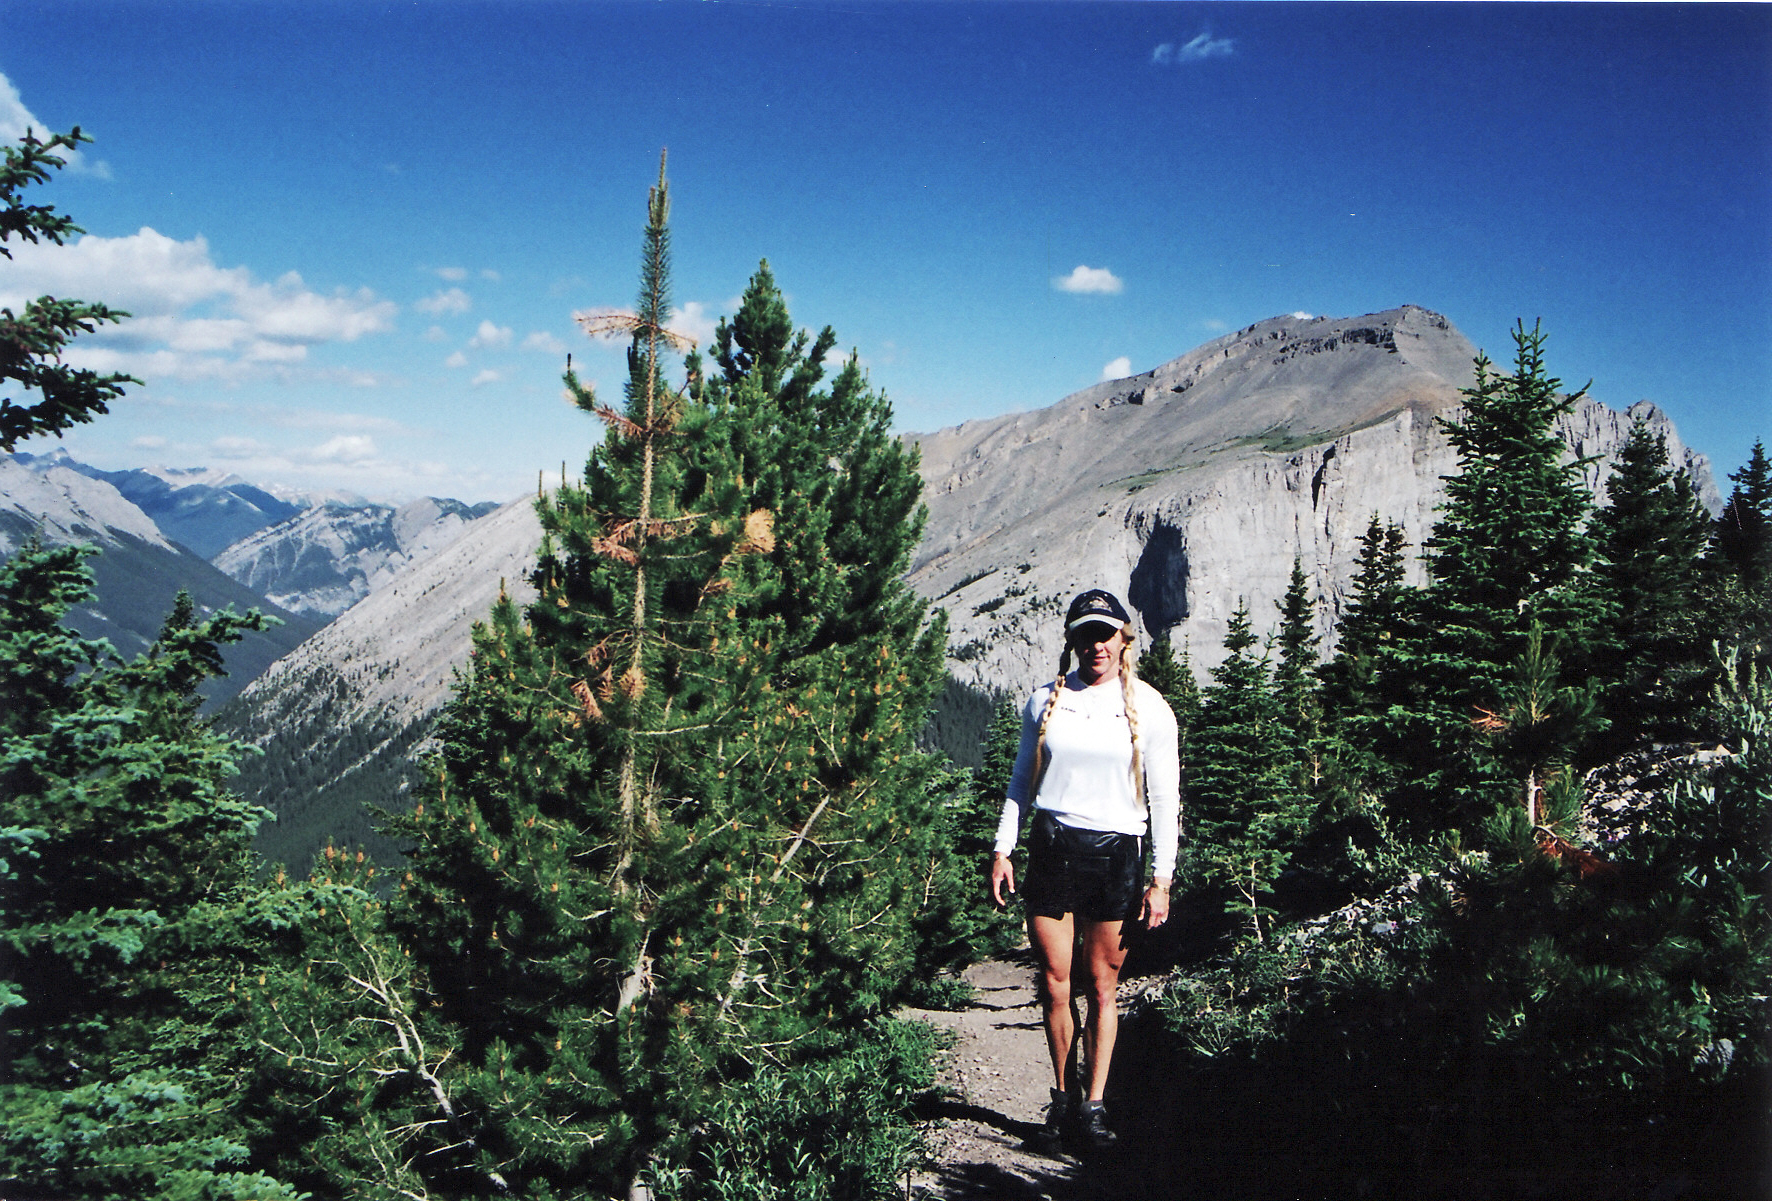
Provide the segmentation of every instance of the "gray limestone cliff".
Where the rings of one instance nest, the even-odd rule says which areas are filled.
[[[1258,632],[1273,625],[1296,555],[1318,598],[1318,628],[1331,646],[1336,619],[1347,600],[1360,539],[1373,515],[1401,524],[1415,550],[1431,528],[1457,458],[1435,418],[1453,417],[1474,376],[1475,348],[1443,317],[1415,306],[1354,318],[1273,318],[1226,336],[1142,375],[1096,385],[1043,410],[988,419],[909,438],[920,450],[929,520],[910,580],[949,614],[949,670],[978,688],[1021,693],[1053,673],[1062,645],[1059,618],[1072,595],[1089,585],[1111,588],[1126,598],[1146,639],[1166,630],[1201,672],[1220,658],[1229,616],[1245,602]],[[1707,462],[1685,450],[1665,416],[1646,402],[1621,413],[1589,400],[1561,423],[1573,456],[1593,459],[1583,478],[1598,491],[1608,462],[1638,416],[1668,436],[1671,457],[1686,464],[1713,509],[1717,498]]]

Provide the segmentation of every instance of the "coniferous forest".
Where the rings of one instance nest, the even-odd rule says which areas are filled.
[[[1019,730],[1012,706],[999,709],[975,767],[961,767],[920,741],[944,687],[945,624],[903,581],[921,529],[917,467],[855,357],[828,368],[837,334],[796,328],[766,261],[705,349],[670,331],[670,183],[662,163],[645,208],[638,303],[588,329],[629,345],[624,396],[603,397],[565,371],[591,447],[579,476],[535,501],[545,533],[527,606],[503,599],[484,620],[411,807],[385,816],[382,834],[405,853],[385,863],[332,850],[295,870],[258,863],[249,842],[265,814],[228,790],[239,754],[200,718],[195,690],[259,616],[173,610],[153,647],[130,663],[57,623],[92,588],[83,550],[28,546],[0,568],[0,1195],[10,1198],[516,1197],[865,1198],[902,1195],[940,1048],[933,1030],[893,1014],[955,1001],[960,966],[1016,947],[1016,920],[987,910],[979,877]],[[1207,682],[1160,638],[1139,665],[1182,722],[1186,839],[1165,988],[1129,1036],[1146,1053],[1116,1076],[1141,1096],[1151,1196],[1286,1196],[1759,1195],[1766,1165],[1772,767],[1772,467],[1758,446],[1713,519],[1656,436],[1638,426],[1596,507],[1551,425],[1575,400],[1549,372],[1543,331],[1519,326],[1509,367],[1482,360],[1449,435],[1459,457],[1437,525],[1421,547],[1375,513],[1362,545],[1354,595],[1325,654],[1302,570],[1276,613],[1240,611]],[[0,448],[98,416],[132,381],[63,366],[66,342],[119,315],[95,303],[46,300],[1,316],[0,375],[43,401],[0,406]],[[7,146],[0,240],[59,240],[78,228],[29,196],[82,136]]]

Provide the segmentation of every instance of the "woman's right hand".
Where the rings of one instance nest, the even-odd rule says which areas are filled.
[[[1000,853],[993,853],[989,871],[991,897],[997,908],[1002,909],[1008,904],[1005,892],[1011,895],[1015,893],[1014,871],[1009,857]]]

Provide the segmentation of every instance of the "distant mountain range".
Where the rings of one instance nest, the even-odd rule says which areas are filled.
[[[187,547],[167,537],[141,508],[124,497],[114,485],[64,465],[19,457],[0,457],[0,554],[9,555],[34,535],[51,546],[85,542],[102,551],[88,561],[95,575],[96,600],[69,613],[68,624],[89,637],[106,637],[124,658],[134,657],[154,640],[180,588],[189,591],[200,612],[207,613],[232,605],[237,612],[257,608],[282,622],[260,633],[250,634],[226,651],[227,678],[206,681],[200,690],[212,703],[233,696],[271,663],[315,633],[321,623],[281,609],[218,570]]]
[[[279,523],[248,534],[214,555],[213,563],[227,574],[291,610],[322,619],[337,616],[414,563],[457,540],[470,523],[499,507],[491,503],[470,506],[454,500],[426,497],[397,507],[365,502],[354,506],[332,501],[304,510]]]
[[[77,461],[59,448],[54,454],[0,456],[0,553],[9,554],[34,534],[49,544],[91,543],[103,552],[91,560],[97,587],[96,601],[72,613],[69,624],[91,637],[106,637],[127,658],[151,643],[180,588],[187,589],[201,610],[258,608],[282,623],[227,650],[228,678],[208,682],[202,691],[213,702],[226,700],[335,616],[411,563],[447,545],[471,522],[495,507],[427,497],[396,507],[336,493],[306,494],[263,489],[230,474],[202,469],[144,468],[108,472]]]
[[[1167,631],[1201,671],[1219,658],[1227,618],[1245,602],[1258,629],[1272,625],[1296,555],[1318,595],[1318,626],[1331,647],[1361,538],[1372,515],[1401,524],[1418,550],[1457,460],[1435,418],[1456,414],[1476,351],[1445,317],[1411,305],[1352,319],[1277,317],[1225,336],[1142,375],[1096,385],[1045,408],[906,437],[920,452],[929,518],[909,581],[948,614],[950,690],[936,726],[939,742],[963,761],[973,758],[993,695],[1021,693],[1054,672],[1062,640],[1059,617],[1072,594],[1092,584],[1117,590],[1127,600],[1145,637]],[[374,843],[365,806],[403,804],[454,668],[467,660],[469,627],[503,587],[520,596],[540,533],[527,499],[476,523],[450,549],[419,560],[270,671],[220,714],[220,723],[267,752],[246,766],[241,784],[284,819],[260,838],[268,853],[299,865],[329,838]],[[1621,412],[1587,400],[1560,427],[1597,496],[1634,419],[1658,429],[1713,511],[1719,504],[1709,464],[1684,448],[1666,417],[1646,402]]]

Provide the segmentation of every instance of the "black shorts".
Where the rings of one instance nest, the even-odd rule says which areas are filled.
[[[1141,913],[1143,900],[1141,882],[1143,863],[1142,838],[1133,835],[1089,830],[1064,825],[1048,811],[1036,810],[1029,838],[1027,875],[1022,892],[1028,914],[1058,919],[1071,912],[1086,920],[1100,922],[1135,920]]]

